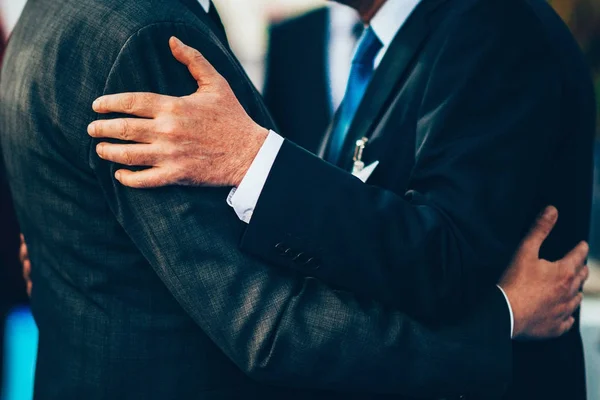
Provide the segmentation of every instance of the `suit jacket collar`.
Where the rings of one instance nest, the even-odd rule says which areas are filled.
[[[208,13],[198,0],[178,0],[183,4],[198,17],[207,22],[208,25],[224,44],[228,46],[228,42],[225,30],[222,24],[219,15],[213,3],[211,2]],[[210,17],[212,13],[215,17]]]
[[[344,167],[350,165],[355,142],[362,137],[368,137],[374,125],[380,118],[390,100],[403,82],[408,68],[422,47],[433,28],[432,16],[441,4],[450,0],[422,0],[409,17],[392,42],[390,47],[376,71],[350,126],[344,146],[341,153]],[[323,158],[332,132],[330,128],[324,139],[318,154]]]

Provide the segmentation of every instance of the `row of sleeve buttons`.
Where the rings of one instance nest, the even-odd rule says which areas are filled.
[[[319,269],[321,266],[320,261],[315,257],[310,256],[304,252],[299,252],[294,250],[282,242],[280,242],[275,245],[275,249],[278,251],[278,255],[287,258],[293,262],[293,263],[308,269],[315,270]]]

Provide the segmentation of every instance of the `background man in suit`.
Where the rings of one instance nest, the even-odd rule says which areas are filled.
[[[456,315],[480,302],[481,289],[497,281],[528,224],[543,203],[557,204],[564,217],[541,254],[553,259],[588,236],[595,108],[590,75],[578,48],[566,27],[543,0],[414,0],[348,0],[370,25],[357,48],[346,95],[331,132],[320,151],[329,164],[236,113],[231,96],[215,93],[225,90],[201,56],[189,67],[203,89],[196,95],[172,100],[161,96],[128,94],[101,99],[102,112],[127,112],[150,119],[129,122],[122,133],[123,123],[93,124],[90,133],[144,141],[144,145],[105,144],[96,149],[103,158],[129,165],[155,166],[140,172],[121,170],[116,178],[132,187],[148,187],[174,183],[232,185],[239,188],[229,199],[240,219],[249,223],[240,247],[246,251],[284,269],[303,270],[323,280],[400,306],[423,319],[443,324],[444,316]],[[585,379],[580,334],[577,328],[558,340],[514,344],[514,380],[508,398],[585,399]],[[156,135],[158,124],[178,124],[175,135]],[[321,268],[310,272],[299,260],[311,260]],[[256,137],[261,137],[249,160],[246,144],[256,145]],[[368,186],[345,171],[353,170]],[[118,104],[125,99],[127,110]]]
[[[142,398],[146,399],[233,398],[347,398],[346,394],[333,395],[329,390],[356,392],[358,398],[390,393],[431,397],[466,392],[486,394],[500,393],[510,376],[510,308],[501,291],[490,285],[480,307],[454,323],[434,329],[417,322],[408,315],[367,298],[331,288],[289,270],[271,268],[237,251],[245,226],[224,202],[228,189],[174,187],[155,191],[133,190],[114,183],[113,177],[119,166],[99,159],[94,152],[97,142],[84,133],[88,123],[98,117],[89,106],[98,95],[127,91],[153,91],[176,97],[195,92],[198,84],[170,54],[166,41],[175,34],[199,48],[229,82],[231,101],[238,97],[237,105],[263,126],[274,126],[259,96],[230,52],[218,16],[209,1],[40,0],[27,4],[8,49],[0,87],[2,142],[11,187],[33,266],[32,308],[39,328],[39,352],[36,375],[36,399],[72,399]],[[582,245],[557,264],[538,259],[539,247],[557,219],[556,211],[550,209],[525,243],[503,285],[518,306],[526,296],[528,306],[516,309],[516,336],[558,337],[574,323],[568,317],[582,301],[577,289],[586,278],[586,248]],[[191,55],[173,40],[170,45],[180,61],[191,62]],[[317,260],[306,260],[305,266],[318,266]]]
[[[266,76],[264,90],[264,100],[278,127],[287,139],[312,152],[316,152],[324,136],[334,114],[343,99],[349,73],[353,51],[364,26],[353,8],[330,2],[327,7],[323,7],[294,18],[275,24],[270,30],[268,52],[266,60]]]

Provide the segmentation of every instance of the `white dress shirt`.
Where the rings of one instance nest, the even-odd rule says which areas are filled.
[[[210,8],[211,0],[198,0],[200,4],[207,13],[208,13]]]
[[[284,140],[280,135],[271,131],[250,167],[238,188],[233,189],[228,197],[227,202],[235,211],[239,219],[246,223],[250,223],[252,215],[266,181]],[[375,60],[375,69],[379,66],[395,36],[421,0],[387,0],[370,21],[370,26],[383,45]],[[511,320],[511,339],[514,331],[514,316],[510,302],[503,289],[498,286],[507,301]]]

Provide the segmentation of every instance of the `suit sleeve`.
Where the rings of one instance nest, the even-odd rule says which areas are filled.
[[[544,204],[536,197],[543,178],[543,168],[549,164],[559,138],[561,85],[557,64],[548,48],[538,45],[534,39],[507,33],[491,33],[482,26],[480,34],[474,35],[473,24],[466,22],[449,34],[439,53],[424,62],[430,70],[416,124],[417,147],[415,164],[406,190],[399,193],[364,184],[348,173],[328,164],[290,142],[285,142],[270,172],[242,242],[242,249],[273,264],[312,276],[334,285],[377,298],[394,305],[419,318],[440,321],[440,315],[452,315],[468,298],[470,303],[498,281],[528,226]],[[379,168],[388,168],[384,160]]]
[[[376,302],[332,289],[315,279],[301,276],[293,271],[270,267],[239,252],[238,246],[245,227],[226,203],[227,189],[179,187],[168,187],[155,190],[136,190],[122,186],[112,177],[119,166],[100,160],[94,150],[96,142],[91,140],[89,160],[112,211],[120,223],[180,305],[236,365],[251,377],[268,384],[358,392],[394,393],[432,397],[451,394],[501,392],[510,376],[511,350],[508,334],[508,310],[499,291],[492,292],[479,310],[452,325],[436,330],[425,327],[398,311],[391,310]],[[248,98],[241,71],[226,52],[208,33],[178,24],[159,24],[140,30],[122,49],[107,81],[105,94],[127,91],[152,91],[176,95],[193,93],[197,87],[184,67],[172,58],[167,43],[170,36],[175,35],[200,50],[230,82],[240,99]]]

